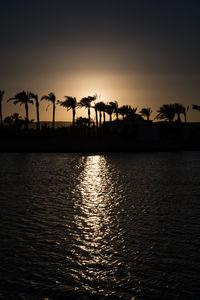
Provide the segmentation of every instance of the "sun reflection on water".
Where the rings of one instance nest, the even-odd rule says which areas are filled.
[[[109,184],[108,171],[106,167],[106,161],[104,156],[88,156],[86,161],[84,170],[81,174],[80,179],[80,183],[79,188],[81,196],[81,204],[80,208],[82,212],[80,219],[80,214],[76,220],[78,226],[84,231],[86,240],[88,240],[88,244],[92,247],[98,246],[98,242],[107,231],[109,231],[109,226],[105,225],[109,223],[109,216],[108,189],[106,192],[107,185]]]
[[[125,246],[123,229],[120,225],[118,214],[118,208],[120,197],[118,188],[116,188],[116,183],[119,179],[117,172],[111,173],[112,168],[109,163],[106,157],[102,155],[82,157],[83,169],[79,176],[79,184],[76,192],[79,196],[74,205],[75,214],[74,215],[74,220],[76,228],[76,236],[73,242],[73,254],[79,271],[72,274],[73,278],[80,284],[82,288],[91,292],[97,291],[101,293],[102,285],[109,286],[110,291],[109,294],[112,295],[112,285],[117,285],[118,273],[124,272],[123,264],[120,258]],[[112,284],[110,282],[112,279]],[[95,286],[93,286],[95,281]]]

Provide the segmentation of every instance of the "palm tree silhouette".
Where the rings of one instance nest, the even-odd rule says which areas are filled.
[[[0,90],[0,120],[1,128],[3,127],[3,123],[2,108],[2,102],[4,94],[4,91],[2,90]]]
[[[182,108],[181,114],[185,115],[184,116],[184,118],[185,124],[187,121],[187,113],[189,109],[189,106],[187,106],[187,109],[184,105]]]
[[[90,96],[82,98],[78,104],[79,107],[84,107],[88,109],[88,127],[90,127],[91,119],[90,114],[90,110],[92,101],[96,100],[96,95],[92,96]]]
[[[31,92],[30,97],[35,100],[36,108],[37,122],[36,127],[37,125],[37,130],[39,131],[40,130],[40,126],[39,111],[39,104],[38,95],[33,93],[32,94]]]
[[[110,124],[112,121],[112,115],[114,111],[114,109],[112,105],[108,104],[106,104],[106,113],[109,115],[110,119]]]
[[[157,112],[158,112],[157,117],[156,115],[155,119],[162,120],[169,120],[167,121],[172,122],[174,120],[175,114],[175,109],[173,104],[165,104],[161,106]]]
[[[28,129],[29,122],[30,124],[29,117],[28,104],[33,104],[33,101],[31,95],[32,93],[28,91],[27,92],[23,91],[18,93],[14,96],[16,97],[10,98],[6,101],[8,102],[13,101],[14,104],[17,105],[15,104],[25,105],[26,117],[26,119],[25,124]]]
[[[96,122],[96,126],[98,129],[98,103],[95,103],[93,107],[95,111]]]
[[[176,103],[174,105],[175,114],[177,114],[177,122],[181,122],[181,120],[180,116],[183,112],[184,114],[184,106],[182,104]]]
[[[135,114],[137,110],[137,108],[133,108],[129,105],[124,105],[118,109],[119,114],[122,115],[123,121],[125,117],[131,116],[135,115]]]
[[[150,116],[152,112],[151,108],[147,107],[148,108],[142,108],[140,112],[141,115],[147,118],[147,121],[149,121]]]
[[[7,123],[10,127],[14,126],[17,129],[21,129],[22,125],[25,123],[21,116],[20,117],[19,113],[15,113],[10,116],[8,116],[4,119],[4,123]]]
[[[126,110],[125,106],[120,106],[122,107],[118,108],[118,112],[122,117],[123,121],[126,115]]]
[[[191,107],[195,110],[196,110],[200,111],[200,106],[198,105],[194,105]]]
[[[95,105],[95,107],[99,113],[99,124],[101,127],[102,123],[102,114],[103,112],[104,120],[104,124],[105,122],[105,110],[106,106],[104,102],[100,101],[102,102],[97,102]]]
[[[119,120],[118,115],[119,115],[118,106],[118,102],[116,101],[114,102],[109,102],[109,105],[111,105],[113,109],[113,111],[116,115],[117,122]]]
[[[65,96],[64,95],[65,99],[66,100],[62,101],[58,100],[58,104],[61,105],[61,106],[66,108],[68,112],[71,108],[72,110],[72,124],[74,128],[75,126],[75,117],[76,113],[77,101],[75,97]]]
[[[55,112],[56,98],[55,94],[53,92],[49,93],[49,94],[42,97],[41,100],[45,100],[52,103],[53,105],[53,112],[52,127],[54,130],[55,126]]]

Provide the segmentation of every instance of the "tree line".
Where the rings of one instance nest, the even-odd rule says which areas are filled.
[[[112,122],[112,117],[114,113],[116,121],[120,120],[119,119],[119,114],[123,120],[128,117],[132,117],[136,114],[137,108],[134,108],[129,105],[118,106],[118,102],[116,101],[106,103],[102,101],[97,101],[98,99],[97,95],[85,97],[78,101],[77,101],[76,97],[64,96],[64,100],[58,100],[53,92],[43,96],[39,99],[38,95],[33,93],[29,91],[23,91],[18,93],[13,97],[8,99],[7,102],[11,101],[15,104],[24,105],[25,109],[25,116],[24,125],[27,129],[32,119],[30,122],[29,115],[29,105],[35,104],[36,110],[36,126],[37,130],[40,130],[40,116],[39,111],[40,101],[46,101],[53,106],[52,127],[54,130],[55,126],[55,117],[56,105],[59,105],[65,108],[67,111],[72,110],[72,126],[74,127],[80,123],[85,121],[90,128],[91,122],[91,109],[94,109],[95,112],[96,126],[99,127],[106,121],[106,114],[109,115],[110,122]],[[157,114],[155,119],[159,120],[163,120],[171,122],[175,120],[178,122],[181,122],[181,115],[185,116],[184,117],[184,121],[187,122],[187,112],[189,109],[189,105],[187,108],[181,104],[177,103],[173,104],[164,104],[157,110]],[[86,108],[88,111],[88,118],[86,119],[81,117],[76,119],[76,108]],[[139,113],[142,117],[145,117],[149,122],[152,112],[151,108],[147,107],[141,109]],[[2,90],[0,90],[0,119],[1,129],[3,126],[2,103],[4,96],[5,92]],[[11,116],[9,116],[4,119],[4,122],[9,124],[9,122],[18,122],[15,120],[19,120],[19,114],[14,114]],[[200,111],[200,105],[192,105],[192,109]]]

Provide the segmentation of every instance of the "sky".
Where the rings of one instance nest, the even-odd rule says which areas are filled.
[[[192,104],[200,105],[200,6],[199,1],[141,0],[92,0],[33,0],[0,0],[1,15],[0,26],[1,45],[0,50],[0,89],[5,90],[3,109],[4,116],[17,112],[24,116],[24,107],[16,106],[11,103],[6,103],[6,100],[22,90],[29,90],[41,96],[54,92],[59,100],[64,100],[63,96],[73,96],[79,100],[83,97],[97,93],[103,102],[118,101],[119,105],[130,105],[137,108],[139,112],[143,107],[151,107],[153,111],[152,119],[160,106],[167,103],[181,103],[186,106],[191,105],[188,114],[188,121],[200,122],[200,112],[192,110]],[[71,113],[62,108],[57,106],[56,111],[56,121],[71,121]],[[40,116],[43,121],[52,119],[52,111],[50,107],[46,112],[47,103],[43,101],[40,106]],[[82,109],[77,110],[77,116],[86,116],[86,111]],[[36,119],[34,105],[30,109],[30,117]]]

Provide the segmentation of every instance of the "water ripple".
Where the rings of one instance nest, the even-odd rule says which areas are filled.
[[[83,156],[79,154],[0,154],[0,206],[1,243],[0,247],[1,259],[0,269],[1,275],[0,298],[5,299],[124,299],[200,299],[199,276],[199,243],[200,207],[199,203],[200,191],[200,156],[198,152],[191,153],[168,153],[93,155]]]

